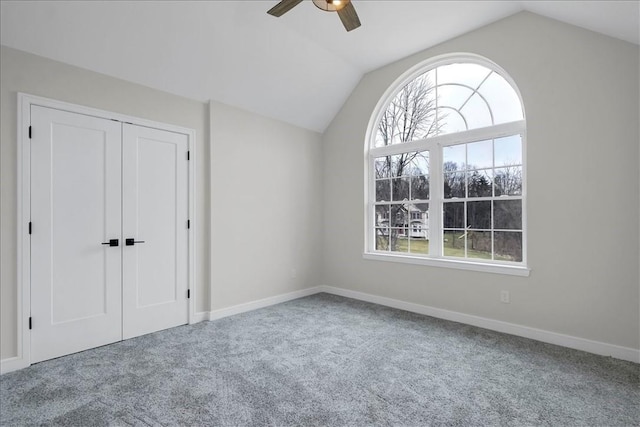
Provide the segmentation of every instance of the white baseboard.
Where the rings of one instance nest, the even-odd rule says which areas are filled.
[[[30,365],[21,357],[13,357],[0,360],[0,375],[10,372],[28,367]]]
[[[522,337],[605,356],[633,362],[640,363],[640,350],[581,338],[529,327],[472,315],[437,308],[374,295],[330,286],[318,286],[319,291],[382,305],[416,313],[475,326]]]
[[[605,356],[609,356],[623,360],[640,363],[640,350],[586,339],[529,327],[496,320],[428,306],[403,301],[361,292],[323,285],[274,296],[208,312],[195,313],[193,317],[193,323],[208,320],[214,320],[266,307],[323,292],[425,315],[466,324],[513,335]],[[0,360],[0,374],[2,374],[30,366],[22,358],[15,357]]]
[[[266,307],[277,304],[322,292],[321,287],[314,287],[301,290],[262,299],[241,304],[221,309],[211,311],[209,314],[209,320],[214,320],[242,313]]]
[[[193,314],[190,324],[193,324],[209,320],[209,315],[211,314],[207,311],[203,311],[205,312],[197,312]]]

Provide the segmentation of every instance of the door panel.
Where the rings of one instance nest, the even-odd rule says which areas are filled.
[[[160,304],[174,303],[178,298],[175,285],[177,281],[176,272],[177,264],[175,258],[176,254],[177,212],[176,176],[177,172],[177,145],[163,141],[139,137],[137,141],[138,147],[137,179],[138,185],[136,223],[137,232],[131,235],[144,237],[147,241],[144,248],[139,247],[137,252],[138,266],[136,281],[138,287],[137,298],[137,307],[142,308]]]
[[[188,209],[188,167],[187,156],[188,142],[187,135],[126,124],[123,129],[123,239],[132,238],[142,243],[123,247],[123,336],[128,338],[188,323],[188,302],[187,298],[188,278],[188,233],[187,229]]]
[[[113,121],[41,107],[32,106],[31,118],[34,131],[31,143],[31,217],[33,225],[31,240],[31,281],[33,328],[31,336],[32,346],[32,363],[118,341],[122,338],[121,283],[121,247],[111,247],[100,243],[121,238],[121,124]]]

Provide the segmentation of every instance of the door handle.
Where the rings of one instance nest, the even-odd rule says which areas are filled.
[[[119,246],[119,239],[111,239],[107,242],[100,243],[103,245],[108,245],[111,247],[115,247]]]
[[[145,241],[135,241],[134,238],[126,238],[125,241],[125,245],[128,246],[133,246],[137,243],[145,243]]]

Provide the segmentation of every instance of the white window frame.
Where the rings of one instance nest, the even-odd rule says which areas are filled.
[[[363,258],[369,260],[385,261],[441,267],[520,276],[529,276],[530,270],[527,261],[527,178],[526,143],[526,119],[466,131],[447,134],[420,140],[379,147],[374,147],[378,124],[389,103],[402,87],[425,72],[438,67],[455,63],[472,63],[481,65],[499,74],[512,86],[522,103],[522,98],[516,84],[504,70],[486,58],[472,54],[450,54],[436,57],[418,64],[407,71],[388,88],[380,99],[370,119],[365,140],[364,160],[365,164],[364,223],[364,249]],[[481,260],[446,257],[442,255],[443,224],[442,211],[444,197],[442,179],[442,151],[443,147],[499,138],[520,134],[522,141],[522,262],[510,262],[491,260]],[[429,151],[430,196],[429,201],[429,255],[375,251],[375,217],[375,158],[385,156],[418,151]],[[521,105],[524,118],[524,106]]]

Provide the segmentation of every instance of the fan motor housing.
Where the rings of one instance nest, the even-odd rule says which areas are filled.
[[[313,0],[314,5],[320,9],[327,12],[334,12],[339,10],[346,6],[351,0]]]

